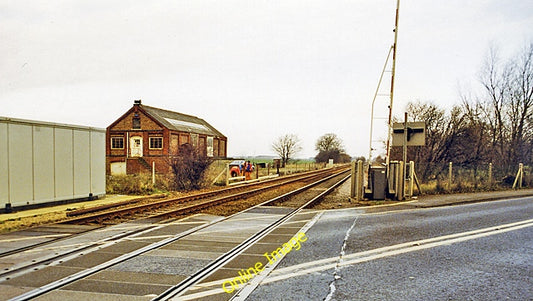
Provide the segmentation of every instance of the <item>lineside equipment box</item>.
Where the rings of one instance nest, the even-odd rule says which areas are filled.
[[[105,129],[18,119],[0,117],[0,204],[10,207],[19,207],[44,203],[50,203],[68,200],[101,197],[105,195]]]

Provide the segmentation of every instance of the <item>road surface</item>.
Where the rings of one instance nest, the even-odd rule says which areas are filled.
[[[533,300],[533,197],[529,197],[446,207],[389,211],[385,208],[380,212],[367,213],[362,210],[328,211],[308,232],[309,242],[297,253],[289,254],[278,268],[273,272],[248,296],[248,300],[420,300]]]

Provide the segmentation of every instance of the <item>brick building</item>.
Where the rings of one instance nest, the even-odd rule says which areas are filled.
[[[156,171],[162,173],[170,171],[169,163],[172,156],[178,155],[180,146],[187,143],[199,148],[206,156],[214,158],[225,158],[227,151],[227,138],[203,119],[197,117],[143,105],[140,100],[135,100],[132,108],[109,126],[106,130],[106,168],[107,174],[131,174],[151,171],[152,164],[155,163]]]

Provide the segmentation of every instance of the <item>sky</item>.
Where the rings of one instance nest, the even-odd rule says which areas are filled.
[[[174,0],[170,1],[48,0],[0,0],[0,116],[106,128],[132,106],[134,100],[141,99],[143,104],[196,116],[204,119],[228,137],[228,155],[233,157],[275,155],[271,144],[284,134],[296,134],[301,141],[302,150],[296,157],[303,158],[314,157],[316,139],[327,133],[334,133],[343,141],[347,153],[353,156],[368,155],[371,104],[386,57],[394,39],[395,0],[260,0]],[[400,3],[393,113],[401,117],[408,101],[430,101],[445,108],[460,102],[459,93],[477,89],[479,71],[491,45],[497,47],[503,58],[511,57],[533,41],[533,1],[529,0],[411,0]],[[383,118],[388,116],[388,96],[380,96],[376,99],[374,141],[386,136]],[[387,94],[390,86],[390,71],[385,76],[379,94]]]

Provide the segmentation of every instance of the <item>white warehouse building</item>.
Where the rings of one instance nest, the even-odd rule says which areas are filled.
[[[100,198],[105,196],[105,129],[63,124],[0,117],[0,204],[5,204],[6,211],[19,207],[30,207],[38,204],[63,202],[71,200]]]

